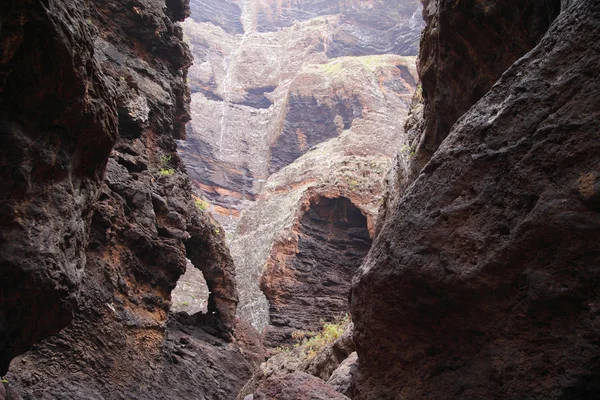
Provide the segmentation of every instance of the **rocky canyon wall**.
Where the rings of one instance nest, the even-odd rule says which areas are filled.
[[[290,333],[306,323],[311,330],[317,328],[320,320],[344,312],[352,268],[357,269],[360,260],[348,256],[354,260],[338,270],[317,260],[307,244],[323,240],[322,249],[330,260],[345,256],[350,238],[334,235],[354,223],[340,220],[341,225],[332,222],[318,238],[304,216],[317,201],[343,203],[345,208],[355,210],[360,221],[360,248],[371,240],[362,233],[373,234],[380,198],[384,190],[383,179],[394,155],[406,143],[402,127],[417,81],[415,58],[422,23],[420,1],[364,1],[255,2],[205,1],[191,2],[191,19],[185,22],[184,30],[195,58],[189,77],[192,94],[191,121],[187,128],[188,140],[180,145],[180,154],[186,164],[199,198],[224,226],[236,266],[240,301],[238,315],[261,329],[270,324],[281,325],[266,336],[272,345],[290,339]],[[308,304],[277,303],[276,298],[308,298],[316,295],[321,298]],[[314,264],[314,277],[300,275],[307,262]],[[310,290],[309,281],[326,291],[319,294]],[[287,292],[296,283],[308,291]],[[260,281],[271,302],[263,295],[258,285]]]
[[[359,363],[354,389],[355,399],[445,399],[449,398],[538,399],[586,399],[600,396],[598,307],[600,216],[598,212],[600,138],[596,123],[600,107],[600,86],[597,74],[600,57],[600,3],[586,0],[563,2],[561,12],[537,44],[538,39],[557,13],[558,2],[486,2],[483,15],[473,19],[473,2],[448,2],[441,0],[427,4],[428,25],[423,38],[420,62],[425,103],[424,119],[413,119],[424,130],[423,143],[432,145],[419,173],[398,184],[391,193],[386,214],[373,247],[353,283],[351,305]],[[464,29],[479,33],[466,36],[442,35],[444,27],[465,20]],[[498,49],[498,70],[481,60],[492,49]],[[456,68],[450,67],[461,49],[472,49]],[[517,13],[504,14],[508,3],[527,13],[516,19]],[[512,57],[500,40],[518,48]],[[511,58],[517,60],[505,71],[499,66]],[[479,24],[495,14],[490,24]],[[463,96],[466,82],[469,96]],[[500,73],[499,80],[487,91]]]
[[[13,360],[3,385],[24,398],[49,399],[133,399],[230,398],[250,375],[254,366],[242,356],[238,342],[233,336],[237,298],[234,266],[219,226],[194,204],[190,184],[176,149],[176,140],[185,138],[185,124],[189,119],[189,90],[186,85],[187,70],[192,60],[179,24],[190,12],[186,1],[79,1],[60,2],[4,2],[1,7],[1,110],[2,216],[0,317],[1,375],[5,374],[10,359],[51,334],[58,334],[34,345],[33,349]],[[186,266],[186,257],[201,270],[210,291],[206,314],[169,316],[170,293]]]

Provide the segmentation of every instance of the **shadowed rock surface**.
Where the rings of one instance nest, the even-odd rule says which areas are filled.
[[[495,0],[483,2],[469,1],[425,0],[423,14],[427,24],[423,32],[419,55],[419,73],[422,86],[422,101],[424,105],[421,124],[409,124],[407,129],[411,138],[411,147],[415,154],[410,160],[409,179],[414,179],[425,165],[446,137],[454,123],[487,92],[509,66],[538,43],[560,11],[560,0],[525,1],[505,0]]]
[[[465,398],[515,399],[590,399],[600,396],[599,363],[599,259],[600,219],[598,204],[600,138],[596,122],[600,116],[600,87],[596,67],[600,61],[600,3],[582,0],[565,7],[538,45],[511,66],[483,98],[460,118],[424,169],[404,193],[398,190],[371,251],[353,285],[351,304],[359,363],[354,399],[432,399]],[[470,70],[462,66],[455,74]]]
[[[268,261],[261,278],[261,289],[269,302],[270,326],[265,330],[264,339],[267,346],[275,347],[284,343],[292,343],[292,332],[305,330],[319,331],[324,321],[331,321],[344,315],[348,310],[347,298],[351,281],[371,245],[366,217],[345,197],[329,199],[318,196],[311,200],[294,233],[298,238],[297,246],[281,251],[274,251]]]
[[[255,356],[247,352],[244,357],[234,336],[237,295],[234,266],[217,224],[194,205],[189,182],[177,153],[175,139],[183,139],[185,124],[189,119],[189,92],[185,83],[191,56],[183,41],[183,31],[175,22],[184,19],[189,11],[185,2],[144,0],[133,3],[118,1],[83,1],[51,2],[48,10],[36,2],[2,4],[2,36],[2,73],[12,76],[3,81],[2,104],[11,104],[5,115],[1,158],[5,173],[2,224],[2,284],[12,284],[0,293],[1,307],[2,375],[11,358],[35,341],[57,332],[72,318],[71,324],[12,362],[8,375],[9,387],[28,399],[136,399],[227,398],[235,395],[254,369]],[[206,315],[169,317],[170,293],[185,268],[187,257],[201,270],[210,291]],[[71,303],[76,296],[80,306],[73,311]],[[13,95],[17,87],[24,92],[21,98]]]
[[[110,91],[111,86],[93,57],[92,28],[85,23],[87,8],[81,2],[73,1],[45,6],[38,1],[4,2],[0,5],[0,305],[0,375],[4,375],[12,358],[23,352],[33,343],[60,330],[70,322],[85,263],[85,254],[93,205],[98,195],[106,160],[117,135],[117,105]]]
[[[284,400],[343,400],[349,398],[337,392],[333,388],[321,380],[311,375],[301,372],[294,372],[286,375],[278,375],[270,378],[261,383],[250,399],[255,400],[267,400],[271,399]]]

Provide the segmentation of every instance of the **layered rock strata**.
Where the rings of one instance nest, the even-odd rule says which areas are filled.
[[[188,127],[188,140],[180,145],[180,153],[189,170],[198,195],[203,203],[224,226],[237,270],[240,301],[238,315],[260,329],[270,324],[281,326],[270,331],[267,340],[273,346],[290,340],[291,332],[303,328],[318,329],[320,319],[328,320],[345,312],[350,278],[365,253],[372,234],[383,186],[382,178],[394,154],[405,142],[402,127],[416,84],[414,60],[416,45],[422,24],[419,2],[409,0],[398,2],[378,1],[370,3],[347,1],[325,1],[283,4],[268,2],[200,2],[192,5],[192,18],[183,25],[195,59],[189,78],[192,95],[192,120]],[[310,237],[317,231],[307,229],[305,214],[316,199],[328,202],[343,198],[361,221],[360,243],[354,253],[350,238],[321,233],[319,239]],[[324,265],[309,260],[327,253]],[[342,266],[334,266],[331,259],[347,259]],[[260,280],[270,302],[265,298],[257,285]],[[326,228],[341,231],[340,225],[333,223]],[[310,263],[314,272],[302,273]],[[231,21],[241,21],[242,30]],[[315,245],[319,254],[310,254]]]
[[[297,242],[289,242],[282,248],[272,248],[271,254],[261,278],[261,288],[269,303],[270,326],[265,333],[265,344],[275,347],[279,344],[292,341],[292,334],[296,331],[319,331],[324,321],[331,321],[348,312],[347,300],[351,280],[371,246],[366,217],[346,198],[325,198],[317,196],[309,200],[309,205],[292,234],[297,238]]]
[[[184,28],[195,58],[195,65],[191,68],[189,80],[192,91],[192,121],[188,127],[188,141],[182,144],[182,154],[199,194],[212,204],[211,210],[222,216],[219,220],[227,227],[235,225],[239,212],[260,194],[267,178],[299,157],[315,145],[339,135],[342,130],[349,129],[354,119],[360,118],[367,104],[358,100],[358,87],[341,89],[328,93],[328,78],[347,71],[344,62],[327,66],[328,61],[336,57],[391,54],[415,55],[421,25],[419,1],[407,0],[399,3],[380,1],[370,5],[330,1],[283,5],[267,2],[192,2],[192,18],[185,23]],[[376,58],[363,60],[374,69],[380,62]],[[242,26],[234,27],[232,21],[240,22]],[[320,71],[322,76],[311,77]],[[403,51],[397,47],[408,46]]]
[[[600,87],[596,72],[600,57],[600,4],[594,1],[563,2],[563,10],[537,45],[506,70],[490,91],[457,121],[442,144],[406,192],[394,191],[395,203],[389,210],[371,251],[352,287],[351,305],[359,363],[354,399],[421,399],[472,398],[517,399],[525,397],[551,399],[594,398],[600,396],[598,304],[600,219],[598,201],[599,138],[596,123],[600,107]],[[470,69],[462,66],[455,71],[457,76]],[[555,13],[554,2],[544,10]],[[471,40],[483,41],[484,32]],[[499,19],[493,26],[504,26]]]

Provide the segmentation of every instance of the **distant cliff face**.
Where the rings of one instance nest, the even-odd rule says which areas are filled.
[[[188,15],[187,2],[142,0],[133,4],[123,1],[79,1],[51,2],[48,10],[34,2],[2,4],[2,63],[1,123],[2,201],[2,277],[0,335],[2,376],[11,358],[26,350],[27,346],[61,330],[71,318],[71,325],[12,362],[7,384],[28,398],[102,399],[229,398],[243,383],[253,368],[231,341],[237,301],[233,264],[220,229],[194,203],[189,182],[176,150],[176,139],[183,139],[189,115],[189,90],[186,85],[187,70],[192,60],[178,22]],[[170,293],[186,266],[187,257],[202,271],[210,292],[206,315],[169,317]],[[207,357],[219,360],[214,373],[206,364]],[[73,298],[77,297],[80,307],[73,309]]]
[[[274,299],[292,295],[286,292],[291,287],[273,275],[280,273],[308,288],[310,277],[292,277],[310,256],[298,238],[313,235],[303,231],[304,213],[310,210],[311,199],[348,203],[361,217],[361,228],[367,235],[372,234],[383,186],[382,180],[393,156],[404,144],[402,125],[416,85],[414,58],[415,54],[422,24],[420,2],[408,0],[399,2],[327,1],[293,2],[283,5],[276,2],[192,2],[192,16],[183,26],[195,59],[188,78],[192,92],[192,120],[187,128],[188,140],[180,145],[180,151],[198,194],[224,225],[237,270],[240,299],[238,315],[261,329],[270,323],[282,325],[285,334],[272,332],[283,341],[305,322],[314,330],[320,319],[344,312],[351,274],[348,268],[356,270],[360,260],[318,276],[319,286],[328,284],[320,278],[329,275],[336,283],[331,296],[323,294],[323,303],[338,305],[321,313],[315,312],[310,322],[295,312],[300,304],[277,307]],[[324,240],[334,254],[344,251],[325,236],[308,240]],[[271,302],[266,300],[257,284],[261,280]],[[306,291],[295,295],[308,298],[317,294]],[[319,308],[316,303],[306,309],[307,314]],[[279,317],[269,320],[268,308]]]
[[[352,287],[351,304],[359,362],[354,399],[433,399],[466,398],[514,399],[524,398],[579,399],[600,397],[598,304],[600,219],[599,192],[600,138],[596,122],[600,115],[600,84],[595,67],[600,60],[600,3],[582,0],[567,3],[538,44],[508,68],[486,94],[458,119],[427,164],[404,191],[396,189],[373,247]],[[429,2],[429,12],[468,4],[464,13],[441,13],[430,19],[422,43],[440,47],[422,73],[449,70],[443,60],[452,59],[456,48],[476,46],[495,47],[497,27],[504,27],[516,14],[500,15],[478,35],[461,36],[455,46],[451,35],[429,42],[429,34],[472,13],[471,2],[439,1]],[[534,11],[522,17],[530,21],[550,21],[557,11],[555,3],[513,2],[515,9]],[[488,50],[476,51],[453,71],[455,81],[471,82],[471,71],[482,67],[478,56]],[[508,28],[501,28],[509,46],[531,36],[526,34],[512,40]],[[426,107],[452,109],[458,105],[448,101],[428,103]],[[534,36],[541,35],[539,24],[529,23],[523,27]],[[488,2],[490,16],[502,9],[503,2]],[[422,79],[425,99],[443,95],[425,92],[425,75]],[[425,124],[445,115],[426,115]],[[449,91],[446,97],[463,96],[463,91]]]

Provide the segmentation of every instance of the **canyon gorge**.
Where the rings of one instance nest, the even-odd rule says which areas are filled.
[[[541,399],[600,399],[600,3],[591,0],[10,0],[0,3],[0,383],[0,400],[225,399],[251,400],[334,399]]]

